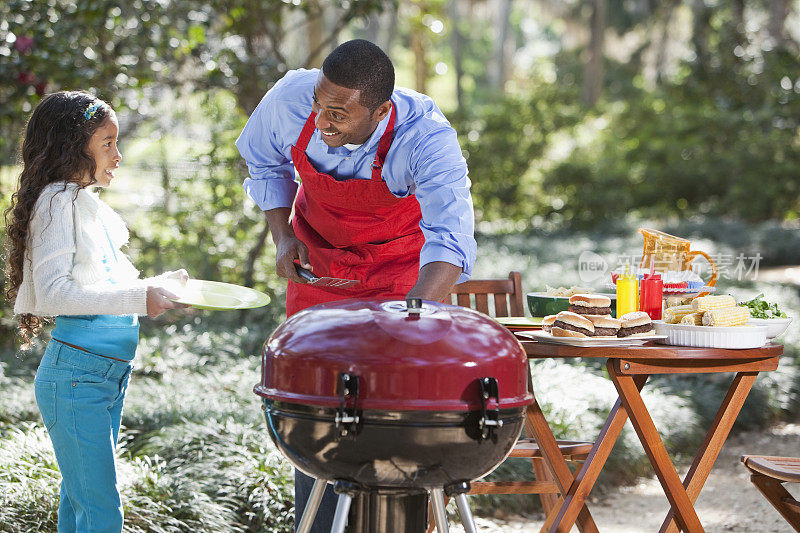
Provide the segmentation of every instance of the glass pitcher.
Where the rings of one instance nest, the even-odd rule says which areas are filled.
[[[657,272],[692,270],[691,263],[698,255],[702,255],[709,263],[712,271],[710,280],[705,284],[710,287],[714,286],[718,276],[718,270],[715,262],[707,253],[698,250],[690,251],[691,241],[656,230],[643,228],[639,228],[639,232],[644,236],[644,243],[641,267],[648,268],[653,264]]]

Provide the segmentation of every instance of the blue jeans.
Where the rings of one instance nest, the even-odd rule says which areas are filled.
[[[121,533],[123,525],[123,512],[119,494],[116,485],[115,450],[120,426],[123,402],[132,368],[132,362],[117,361],[82,351],[52,340],[48,345],[35,377],[35,397],[45,425],[49,433],[62,477],[58,515],[58,533]]]

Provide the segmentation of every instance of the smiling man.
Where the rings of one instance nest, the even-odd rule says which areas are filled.
[[[361,297],[416,297],[441,302],[456,283],[468,279],[475,260],[474,219],[467,168],[455,132],[430,97],[394,85],[394,67],[385,53],[369,41],[351,40],[337,47],[324,61],[321,69],[289,71],[262,99],[236,143],[251,175],[243,184],[247,193],[264,212],[276,247],[276,272],[287,279],[287,316],[318,303]],[[315,275],[359,280],[357,285],[347,288],[321,288],[306,283],[296,272],[295,263],[312,270]],[[325,495],[313,531],[330,531],[335,498]],[[298,513],[302,510],[311,479],[300,473],[295,477]]]

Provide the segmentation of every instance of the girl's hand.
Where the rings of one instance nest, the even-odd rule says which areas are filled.
[[[184,269],[178,269],[180,270],[164,272],[156,278],[161,279],[174,279],[179,281],[181,285],[185,285],[189,279],[188,272]]]
[[[180,309],[189,307],[189,305],[174,302],[169,298],[178,299],[177,295],[163,288],[159,287],[149,286],[147,289],[147,295],[146,299],[147,307],[147,313],[150,318],[155,318],[167,310],[172,309]]]

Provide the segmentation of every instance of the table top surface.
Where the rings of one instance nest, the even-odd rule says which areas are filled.
[[[762,347],[751,349],[733,349],[703,348],[657,344],[653,342],[637,345],[604,346],[579,347],[541,342],[524,338],[519,339],[529,358],[571,358],[575,357],[584,358],[613,358],[634,360],[638,359],[647,360],[734,360],[745,361],[765,359],[780,356],[783,352],[783,344],[769,343]]]

